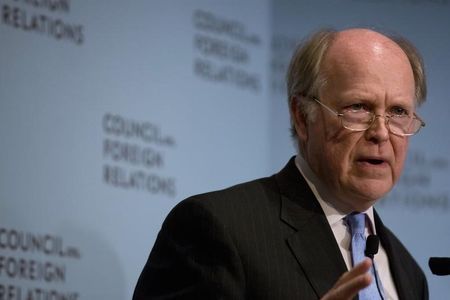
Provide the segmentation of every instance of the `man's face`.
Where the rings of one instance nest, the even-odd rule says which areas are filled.
[[[306,134],[298,135],[304,146],[304,157],[318,177],[328,186],[336,199],[331,199],[344,209],[355,210],[365,210],[377,200],[389,192],[399,177],[403,168],[408,146],[408,138],[395,135],[389,132],[384,117],[377,118],[372,126],[365,131],[356,132],[343,128],[338,117],[319,106],[314,120],[306,121]],[[320,92],[321,101],[338,112],[351,108],[369,110],[378,115],[385,115],[403,108],[412,113],[415,109],[414,94],[414,80],[411,68],[406,55],[392,42],[377,36],[362,40],[357,36],[355,44],[351,38],[343,43],[338,39],[331,46],[323,62],[325,78],[327,82]]]

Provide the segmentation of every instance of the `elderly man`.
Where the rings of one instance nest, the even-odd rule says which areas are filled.
[[[428,299],[427,283],[423,272],[402,244],[383,224],[372,206],[390,191],[400,176],[405,160],[410,136],[418,132],[424,124],[415,112],[418,105],[424,101],[426,92],[425,78],[421,58],[408,42],[365,29],[350,29],[339,32],[321,31],[314,34],[300,46],[294,55],[288,73],[288,91],[293,135],[298,143],[299,155],[289,161],[285,168],[273,176],[238,185],[224,190],[195,196],[183,201],[173,209],[165,221],[135,290],[134,299],[353,299]],[[364,256],[367,235],[377,235],[380,241],[379,250],[372,261]]]

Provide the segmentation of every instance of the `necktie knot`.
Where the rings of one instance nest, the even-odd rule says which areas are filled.
[[[359,234],[363,234],[364,236],[365,226],[365,216],[367,216],[363,213],[352,213],[347,216],[347,221],[350,227],[350,228],[352,235]]]

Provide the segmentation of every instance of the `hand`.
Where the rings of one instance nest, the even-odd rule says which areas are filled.
[[[368,272],[373,264],[370,259],[366,258],[366,259],[347,272],[342,275],[335,284],[332,289],[327,292],[320,300],[346,300],[353,299],[361,289],[363,289],[368,286],[369,286],[372,280],[372,276]]]

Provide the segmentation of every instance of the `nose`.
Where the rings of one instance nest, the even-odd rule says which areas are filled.
[[[380,143],[385,141],[389,139],[389,136],[388,121],[387,117],[383,115],[375,115],[369,128],[365,131],[366,137],[367,139],[372,141],[376,143]]]

